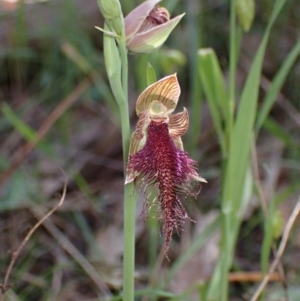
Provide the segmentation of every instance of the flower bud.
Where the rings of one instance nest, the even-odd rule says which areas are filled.
[[[98,5],[102,14],[105,19],[105,22],[108,28],[108,31],[119,36],[119,37],[124,36],[124,25],[123,16],[119,0],[98,0]]]
[[[98,5],[102,14],[105,19],[113,19],[122,16],[122,13],[120,4],[118,0],[108,0],[110,1],[104,0],[98,0]]]
[[[154,51],[162,45],[168,37],[171,32],[185,14],[182,14],[170,20],[170,14],[166,9],[157,5],[161,0],[148,0],[143,3],[134,9],[125,19],[126,45],[130,52],[135,53],[148,53]]]
[[[247,32],[250,30],[255,14],[255,1],[253,0],[237,0],[236,3],[237,15],[244,31]]]

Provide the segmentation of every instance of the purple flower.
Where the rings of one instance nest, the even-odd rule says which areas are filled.
[[[128,14],[125,19],[126,43],[128,50],[132,53],[146,53],[154,51],[162,45],[168,37],[171,32],[185,14],[182,14],[170,20],[170,13],[164,8],[157,5],[162,0],[149,0],[144,2]]]
[[[150,86],[139,96],[136,106],[136,110],[139,120],[137,124],[136,131],[132,134],[129,159],[127,167],[126,179],[126,183],[134,181],[136,189],[140,190],[146,194],[149,187],[158,189],[158,194],[154,201],[158,201],[159,213],[159,217],[163,224],[162,231],[165,236],[165,253],[168,250],[174,228],[178,232],[179,232],[185,220],[190,219],[181,202],[190,196],[196,197],[200,191],[200,182],[206,182],[196,171],[196,162],[190,158],[183,148],[181,137],[186,131],[189,123],[187,110],[184,108],[183,112],[172,115],[178,101],[180,93],[180,88],[175,74],[164,78]],[[146,197],[146,204],[150,198]]]

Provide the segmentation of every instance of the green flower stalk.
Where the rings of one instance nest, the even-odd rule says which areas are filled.
[[[170,14],[166,9],[157,5],[161,0],[148,0],[137,7],[125,17],[126,44],[128,49],[131,53],[149,53],[159,48],[165,42],[169,35],[185,14],[182,14],[170,20]]]
[[[162,231],[165,236],[165,254],[166,254],[170,244],[173,231],[179,232],[185,220],[190,219],[182,204],[183,200],[190,196],[196,197],[200,191],[200,182],[207,182],[196,172],[196,162],[190,158],[183,148],[181,137],[187,130],[189,122],[187,110],[184,108],[183,112],[172,115],[178,101],[180,90],[176,75],[172,75],[162,79],[150,86],[139,96],[136,106],[136,111],[139,118],[136,129],[131,138],[130,153],[127,167],[126,180],[126,184],[134,181],[137,189],[142,191],[147,195],[146,191],[148,187],[158,188],[159,192],[157,197],[153,200],[158,202],[159,206],[159,218],[163,223]],[[146,204],[144,208],[151,207],[147,204],[148,198],[146,196]]]
[[[151,0],[147,1],[131,12],[124,21],[119,0],[98,0],[99,7],[105,19],[104,25],[104,29],[99,28],[104,34],[104,58],[109,82],[114,96],[119,107],[122,135],[122,140],[124,163],[125,165],[127,161],[130,138],[130,131],[128,103],[128,69],[127,50],[136,53],[149,52],[154,50],[161,46],[172,30],[178,23],[183,15],[170,20],[169,14],[165,9],[155,6],[160,0]],[[123,301],[134,301],[134,278],[135,238],[135,215],[136,199],[133,193],[134,188],[134,184],[127,184],[124,189],[124,233],[123,286]]]

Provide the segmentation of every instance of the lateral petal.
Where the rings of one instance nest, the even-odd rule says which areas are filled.
[[[131,136],[129,151],[129,155],[131,155],[137,152],[138,150],[138,148],[140,140],[137,133],[135,132],[137,131],[134,131]]]
[[[188,128],[189,124],[189,117],[188,112],[185,107],[183,111],[184,112],[176,113],[178,114],[169,115],[169,132],[170,136],[174,139],[183,135],[184,135]]]

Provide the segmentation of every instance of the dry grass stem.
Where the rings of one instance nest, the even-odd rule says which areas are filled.
[[[264,276],[265,275],[261,272],[259,271],[255,271],[253,272],[236,272],[230,273],[228,278],[229,282],[258,282],[262,280]],[[269,281],[281,281],[281,275],[278,273],[272,273],[271,275],[270,273],[270,277]]]
[[[295,207],[291,215],[284,230],[281,241],[279,246],[278,251],[270,267],[268,272],[263,279],[263,280],[257,289],[250,301],[256,301],[259,297],[262,292],[270,279],[270,277],[279,263],[285,249],[289,236],[290,233],[294,223],[300,211],[300,196]]]
[[[65,180],[63,189],[63,193],[58,204],[52,208],[49,212],[42,216],[34,226],[33,226],[25,237],[16,251],[12,253],[12,255],[10,263],[6,271],[4,279],[3,284],[0,285],[0,293],[1,291],[0,301],[3,301],[6,290],[9,288],[8,284],[8,280],[13,267],[20,253],[27,242],[31,237],[32,235],[44,221],[58,209],[63,203],[66,195],[67,183],[67,178],[65,175]]]
[[[38,143],[46,134],[53,125],[65,112],[79,97],[89,87],[90,83],[90,79],[85,79],[64,99],[59,104],[53,111],[45,121],[37,132],[37,133],[33,140],[27,142],[24,146],[19,149],[13,162],[0,176],[0,186],[6,181],[19,166],[23,161],[34,149]]]

